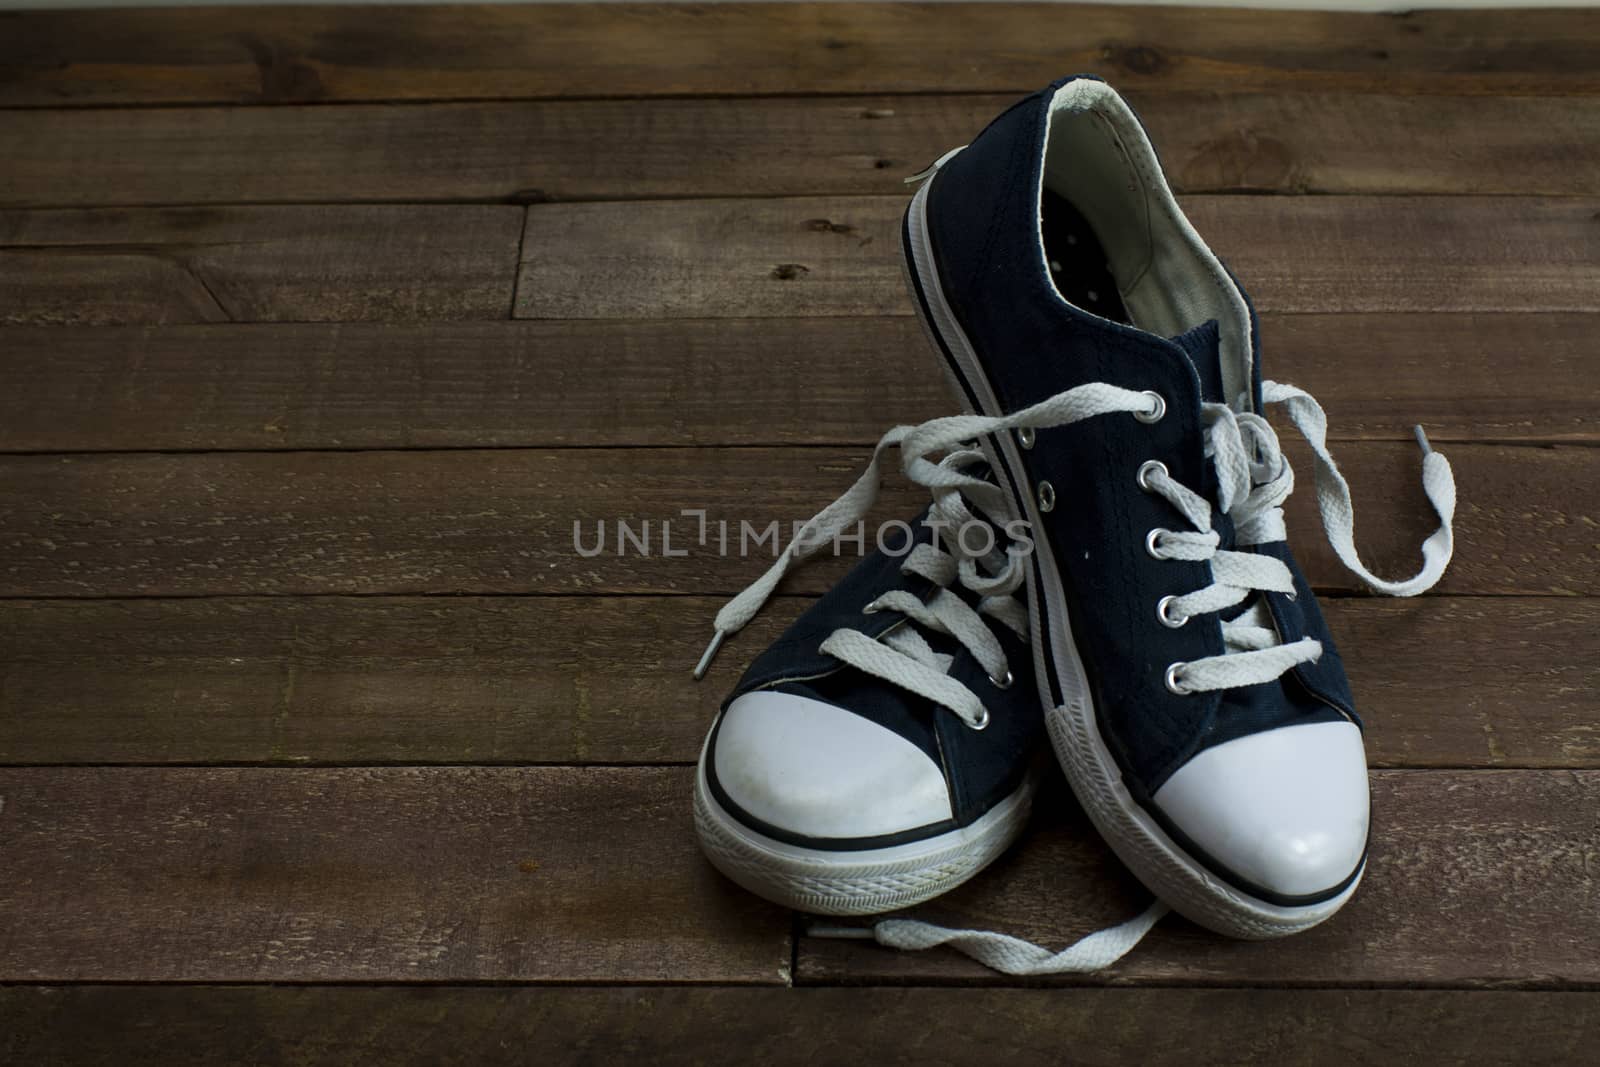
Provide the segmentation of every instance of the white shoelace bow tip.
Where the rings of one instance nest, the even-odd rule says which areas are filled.
[[[1283,645],[1260,592],[1294,593],[1292,573],[1278,558],[1248,551],[1249,546],[1286,540],[1282,504],[1293,489],[1293,474],[1271,425],[1256,413],[1210,403],[1203,405],[1207,453],[1218,475],[1220,509],[1232,518],[1238,550],[1220,550],[1210,501],[1173,479],[1159,461],[1140,469],[1139,488],[1164,497],[1193,529],[1151,531],[1147,544],[1157,559],[1208,560],[1214,582],[1201,590],[1165,598],[1156,610],[1169,625],[1183,626],[1194,614],[1222,612],[1255,597],[1247,609],[1222,622],[1225,653],[1168,667],[1167,684],[1179,692],[1227,689],[1266,681],[1321,655],[1321,643],[1309,637]],[[930,489],[941,515],[972,517],[966,501],[992,521],[1011,513],[1001,487],[963,470],[977,453],[966,448],[935,464],[926,457],[964,442],[1018,428],[1045,429],[1116,412],[1137,412],[1154,421],[1166,407],[1160,396],[1097,383],[1081,386],[1007,417],[961,416],[894,428],[882,437],[865,472],[840,498],[812,518],[766,573],[725,605],[716,618],[716,631],[694,674],[699,679],[727,635],[740,629],[758,612],[789,568],[862,518],[876,498],[883,455],[898,444],[906,477]],[[1456,491],[1450,463],[1431,447],[1420,425],[1414,431],[1423,455],[1422,486],[1441,523],[1422,545],[1423,567],[1409,579],[1382,580],[1363,564],[1354,545],[1354,514],[1348,485],[1327,448],[1325,412],[1311,396],[1295,387],[1264,381],[1263,402],[1283,405],[1314,453],[1317,501],[1325,534],[1342,563],[1379,593],[1414,597],[1438,583],[1452,555]],[[1168,909],[1158,901],[1134,919],[1089,935],[1060,953],[996,932],[948,929],[914,919],[884,919],[867,928],[819,924],[810,927],[814,936],[870,938],[886,946],[911,950],[947,945],[1007,975],[1034,975],[1098,970],[1117,961],[1137,944]],[[923,629],[954,636],[991,672],[1005,660],[980,613],[1025,633],[1026,621],[1012,613],[1019,576],[1016,559],[973,561],[922,544],[902,568],[931,578],[939,589],[927,603],[892,592],[879,597],[875,605],[898,610]],[[849,628],[836,631],[820,647],[844,662],[926,697],[980,728],[988,716],[974,693],[947,676],[951,657],[938,655],[909,627],[899,627],[879,640]],[[976,612],[947,587],[957,574],[969,589],[988,594]]]

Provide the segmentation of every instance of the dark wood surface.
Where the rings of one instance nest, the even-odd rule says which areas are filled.
[[[871,444],[889,420],[915,422],[949,410],[948,386],[927,370],[924,335],[911,317],[815,317],[730,320],[665,320],[133,327],[64,331],[52,327],[0,329],[0,451],[393,449],[483,447],[809,445]],[[1600,439],[1600,377],[1589,369],[1600,315],[1453,313],[1268,314],[1261,321],[1273,376],[1337,401],[1331,439],[1412,440],[1412,426],[1421,422],[1434,442],[1592,443]],[[805,381],[804,389],[772,390],[772,380]],[[578,368],[597,365],[609,373],[580,373]]]
[[[1068,72],[1091,70],[1133,90],[1371,90],[1378,82],[1397,91],[1430,94],[1588,94],[1600,89],[1600,22],[1592,11],[1417,11],[1396,15],[999,3],[925,4],[813,2],[782,5],[749,4],[414,8],[365,6],[366,18],[323,8],[113,12],[87,27],[70,12],[9,13],[0,58],[8,72],[0,105],[22,107],[147,103],[259,103],[508,98],[1031,91]]]
[[[492,449],[329,452],[226,452],[0,456],[0,506],[10,518],[0,537],[0,596],[278,595],[737,593],[776,553],[753,538],[774,523],[786,529],[826,505],[863,471],[868,449],[827,448]],[[1588,447],[1457,444],[1448,449],[1462,498],[1456,557],[1438,589],[1456,594],[1600,594],[1600,554],[1588,513],[1594,499],[1572,489],[1600,483],[1600,451]],[[1359,543],[1372,566],[1395,577],[1420,567],[1419,545],[1436,523],[1420,489],[1420,454],[1414,442],[1341,442],[1337,454],[1361,517],[1372,516]],[[1306,575],[1319,590],[1347,595],[1361,589],[1323,540],[1313,493],[1292,495],[1285,510]],[[795,571],[786,589],[821,593],[842,575],[856,555],[853,545]],[[881,520],[914,515],[927,499],[897,477],[889,480],[872,515]],[[1297,443],[1285,452],[1311,482],[1310,450]],[[687,506],[706,510],[707,545],[697,545],[699,519],[682,515]],[[728,531],[729,553],[718,551],[722,523]],[[619,521],[640,540],[621,541]]]
[[[521,210],[510,206],[341,205],[0,212],[0,324],[88,325],[276,321],[400,321],[504,318],[513,293],[508,268],[517,255]]]
[[[8,656],[0,665],[0,764],[669,763],[695,760],[710,716],[746,664],[807,602],[784,596],[727,646],[702,685],[689,678],[721,601],[711,597],[228,597],[8,600],[0,625]],[[1342,598],[1324,601],[1368,723],[1368,760],[1378,767],[1600,767],[1600,732],[1592,721],[1600,660],[1582,654],[1600,623],[1600,607],[1588,597],[1439,597],[1406,601]],[[625,672],[595,650],[636,648]]]
[[[1012,95],[970,95],[546,101],[395,107],[168,108],[36,112],[13,116],[1,130],[0,205],[29,207],[162,204],[470,200],[529,202],[708,196],[764,197],[902,192],[902,177],[940,155],[1010,104]],[[1161,144],[1171,183],[1181,192],[1480,193],[1600,194],[1600,98],[1152,91],[1138,97],[1142,118],[1172,132]],[[1436,131],[1468,127],[1472,137],[1443,140]]]
[[[1138,1063],[1161,1067],[1250,1062],[1299,1067],[1330,1063],[1384,1063],[1414,1053],[1429,1063],[1515,1067],[1586,1062],[1600,1034],[1600,994],[1497,991],[1142,988],[990,989],[621,987],[79,986],[0,986],[0,1008],[9,1024],[0,1034],[0,1051],[11,1063],[38,1062],[47,1055],[103,1067],[165,1067],[173,1059],[152,1033],[168,1034],[188,1063],[233,1065],[242,1061],[363,1065],[378,1060],[403,1067],[497,1063],[604,1063],[621,1048],[640,1062],[680,1067],[726,1062],[825,1067],[912,1061],[938,1067],[988,1062]]]
[[[1599,617],[1600,13],[1576,10],[1375,15],[1145,7],[794,3],[0,12],[0,902],[0,1062],[285,1062],[664,1062],[1583,1062],[1600,1038],[1600,621]],[[1242,945],[1170,919],[1111,973],[1019,989],[949,952],[910,954],[808,936],[804,921],[728,885],[697,855],[689,816],[690,770],[713,712],[740,670],[848,561],[805,567],[697,686],[687,678],[717,607],[771,557],[721,558],[696,546],[684,506],[760,526],[805,518],[845,487],[882,429],[951,410],[898,276],[900,178],[971,135],[1011,98],[1074,69],[1104,73],[1144,115],[1196,225],[1241,274],[1261,307],[1268,374],[1317,394],[1356,496],[1360,543],[1377,570],[1409,574],[1426,528],[1410,427],[1421,422],[1456,465],[1458,556],[1437,594],[1409,602],[1362,597],[1319,538],[1305,449],[1290,531],[1342,646],[1368,727],[1376,834],[1366,885],[1336,920],[1286,942]],[[979,879],[916,914],[1063,944],[1145,902],[1055,782],[1022,843]],[[675,524],[682,559],[574,555],[572,521],[623,518]],[[890,478],[879,514],[908,512],[917,498]]]
[[[515,311],[522,318],[584,318],[914,314],[900,275],[898,233],[904,197],[801,197],[772,200],[745,199],[537,205],[528,210]],[[1586,198],[1363,196],[1254,197],[1205,195],[1181,198],[1194,226],[1249,284],[1257,308],[1269,312],[1376,312],[1593,311],[1600,308],[1600,201]],[[714,237],[703,255],[686,262],[682,249]],[[584,248],[580,258],[556,253],[554,249]]]

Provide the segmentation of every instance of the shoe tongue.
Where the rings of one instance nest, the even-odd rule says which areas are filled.
[[[1202,389],[1202,399],[1207,402],[1226,403],[1223,393],[1220,347],[1220,330],[1217,320],[1212,319],[1170,339],[1175,344],[1182,349],[1198,374]]]

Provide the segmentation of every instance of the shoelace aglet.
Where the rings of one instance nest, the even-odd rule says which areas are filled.
[[[1414,425],[1414,435],[1424,455],[1431,454],[1433,450],[1424,430],[1420,424]]]
[[[821,938],[838,939],[871,940],[875,939],[874,926],[854,926],[841,924],[816,922],[808,923],[806,932],[810,936]]]
[[[693,678],[698,681],[702,679],[715,655],[720,648],[726,636],[726,630],[717,629],[714,634],[693,672]]]

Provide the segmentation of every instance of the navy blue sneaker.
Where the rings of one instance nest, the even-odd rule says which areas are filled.
[[[1279,402],[1317,454],[1317,491],[1325,530],[1340,559],[1378,592],[1414,596],[1436,583],[1450,557],[1454,490],[1449,464],[1422,438],[1424,488],[1443,525],[1423,546],[1424,566],[1414,578],[1388,583],[1367,571],[1354,550],[1349,490],[1327,450],[1323,412],[1305,392],[1263,380],[1256,317],[1242,288],[1194,231],[1170,192],[1145,131],[1121,97],[1096,78],[1075,76],[1025,98],[932,168],[908,209],[903,233],[911,283],[921,313],[970,410],[989,418],[982,447],[1015,512],[1027,519],[1035,546],[1026,567],[1033,658],[1049,736],[1076,795],[1117,854],[1160,899],[1204,927],[1244,939],[1280,936],[1320,923],[1348,901],[1363,873],[1368,839],[1368,789],[1361,728],[1341,661],[1311,591],[1287,546],[1281,506],[1294,478],[1263,410]],[[1143,400],[1062,423],[1039,414],[1062,396]]]
[[[983,868],[1014,840],[1026,822],[1046,751],[1042,713],[1030,680],[1021,553],[1011,551],[1005,525],[1015,518],[1000,508],[989,514],[958,490],[989,490],[992,506],[1007,502],[987,478],[980,452],[958,448],[920,479],[936,491],[934,504],[915,522],[886,524],[873,551],[753,662],[716,717],[699,760],[694,809],[702,849],[715,866],[742,886],[785,906],[830,915],[874,914],[917,903],[953,888]],[[757,612],[791,564],[862,534],[861,520],[878,487],[877,458],[860,483],[804,527],[764,576],[718,613],[716,638],[696,672],[699,677],[723,636],[739,629]]]

